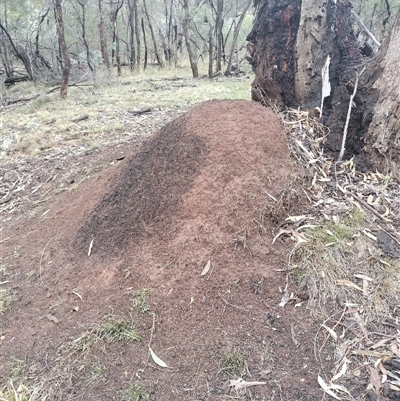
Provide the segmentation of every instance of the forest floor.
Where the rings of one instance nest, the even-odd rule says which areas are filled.
[[[60,101],[57,93],[25,83],[9,89],[3,97],[0,175],[1,250],[0,281],[0,399],[8,401],[39,400],[267,400],[310,401],[332,398],[352,400],[400,399],[399,266],[400,185],[379,172],[359,172],[351,160],[338,165],[322,152],[325,130],[310,113],[291,110],[277,116],[273,111],[249,101],[251,77],[192,80],[185,71],[175,71],[167,76],[124,76],[85,86],[70,87],[68,100]],[[39,95],[33,100],[16,103],[12,100]]]

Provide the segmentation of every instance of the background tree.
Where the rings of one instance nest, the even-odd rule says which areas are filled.
[[[64,26],[61,0],[55,0],[55,15],[57,26],[57,31],[60,50],[63,60],[59,60],[63,65],[62,80],[61,85],[60,94],[62,98],[67,98],[68,83],[71,66],[71,63],[67,46],[65,41]]]

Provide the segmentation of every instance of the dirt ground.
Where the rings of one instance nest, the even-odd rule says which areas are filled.
[[[272,244],[281,224],[288,215],[299,215],[303,212],[302,170],[290,157],[283,129],[273,112],[255,103],[243,101],[213,101],[201,104],[166,125],[146,140],[136,139],[121,145],[112,145],[83,155],[74,161],[83,172],[91,168],[91,176],[71,191],[64,191],[48,199],[44,193],[34,199],[41,207],[39,215],[27,218],[32,202],[23,204],[8,217],[7,211],[2,216],[1,247],[3,279],[14,295],[10,310],[0,317],[0,374],[5,382],[11,377],[31,383],[52,400],[103,400],[146,399],[145,392],[150,400],[320,400],[323,395],[316,378],[331,373],[329,340],[316,362],[317,325],[307,306],[307,295],[287,280],[288,259],[292,245],[281,239]],[[74,346],[91,327],[119,319],[131,322],[140,336],[140,341],[98,341],[85,351]],[[239,378],[266,383],[242,390],[228,389],[226,380]],[[148,294],[147,309],[139,312],[132,301],[138,294]],[[286,284],[296,295],[296,301],[279,307]],[[139,398],[128,398],[126,391],[133,382],[145,390]],[[163,368],[149,355],[149,346],[169,366]],[[51,190],[51,183],[44,171],[35,184],[43,183]],[[44,158],[35,158],[31,163],[46,163]],[[68,186],[79,179],[68,177]],[[33,189],[26,196],[34,197]]]

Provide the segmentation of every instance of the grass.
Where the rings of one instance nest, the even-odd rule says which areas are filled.
[[[136,383],[130,383],[128,388],[125,392],[125,397],[126,401],[144,401],[148,399],[149,397],[148,393],[146,391],[140,384]]]
[[[0,124],[2,128],[0,136],[0,159],[16,157],[20,154],[36,155],[45,150],[62,146],[65,142],[74,141],[79,147],[84,140],[89,146],[98,147],[116,135],[127,137],[138,134],[130,131],[131,121],[135,119],[129,112],[134,109],[149,108],[166,111],[184,109],[193,104],[212,99],[250,99],[250,86],[252,74],[244,78],[192,79],[189,68],[174,68],[161,70],[157,68],[150,68],[144,73],[132,74],[127,68],[121,77],[100,77],[95,86],[85,82],[85,86],[73,86],[69,88],[68,99],[61,100],[58,91],[45,95],[47,88],[36,87],[27,81],[8,89],[6,94],[9,99],[25,97],[30,93],[42,92],[38,98],[25,104],[12,107],[12,112],[6,108],[0,115]],[[76,123],[71,120],[84,115],[89,115],[88,119]]]
[[[20,384],[16,389],[15,387],[12,380],[10,380],[6,387],[1,391],[0,392],[0,400],[3,401],[30,401],[34,399],[34,392],[27,387],[22,384]]]
[[[23,360],[18,360],[20,359],[13,358],[12,369],[11,367],[10,377],[12,380],[17,381],[21,380],[24,377],[25,363]]]
[[[221,356],[220,365],[220,372],[221,372],[230,378],[236,375],[242,367],[244,362],[244,358],[240,351],[235,348],[230,352],[225,353]]]
[[[9,310],[14,296],[13,292],[9,289],[1,289],[0,287],[0,315],[4,314],[7,310]]]
[[[150,291],[148,288],[144,288],[134,296],[131,301],[133,310],[138,314],[142,314],[149,313],[151,309],[150,308],[149,302],[150,298]]]
[[[95,324],[88,328],[86,332],[77,339],[73,340],[72,345],[74,350],[84,353],[88,352],[92,346],[99,343],[108,344],[115,341],[140,341],[140,337],[133,323],[129,322],[124,319],[116,319],[110,316],[106,316],[106,321],[100,324]]]

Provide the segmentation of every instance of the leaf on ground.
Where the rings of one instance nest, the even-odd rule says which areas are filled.
[[[323,324],[322,323],[322,327],[325,328],[334,340],[337,341],[337,335],[335,331],[327,326]]]
[[[332,382],[337,380],[345,374],[346,374],[347,370],[347,359],[345,358],[341,369],[337,374],[333,376],[332,380],[331,380]]]
[[[282,298],[280,304],[279,302],[279,306],[284,307],[288,302],[294,298],[294,294],[293,293],[289,293],[286,289],[285,292]]]
[[[162,367],[166,367],[165,368],[169,367],[168,365],[157,356],[151,348],[149,345],[149,350],[153,360],[156,364]]]
[[[388,342],[394,339],[397,336],[392,336],[387,338],[386,338],[379,341],[374,344],[369,348],[371,349],[376,349],[384,345]]]
[[[341,398],[339,397],[332,391],[330,385],[329,387],[319,375],[318,377],[318,382],[321,387],[325,392],[326,393],[332,397],[338,400],[341,400]]]
[[[240,378],[238,379],[229,381],[229,387],[233,388],[236,390],[242,389],[253,386],[260,385],[264,385],[268,383],[264,382],[260,382],[256,381],[252,382],[247,382]]]
[[[381,381],[378,370],[370,366],[369,365],[370,375],[370,380],[374,388],[375,393],[378,395],[381,388]]]
[[[207,274],[210,269],[211,265],[211,261],[209,260],[201,273],[201,276],[203,276]]]
[[[352,282],[346,279],[338,279],[338,284],[341,285],[347,286],[352,288],[356,289],[361,292],[363,291],[362,288],[361,288]]]
[[[47,314],[46,317],[48,320],[52,321],[57,324],[60,322],[59,319],[52,315],[51,314]]]

